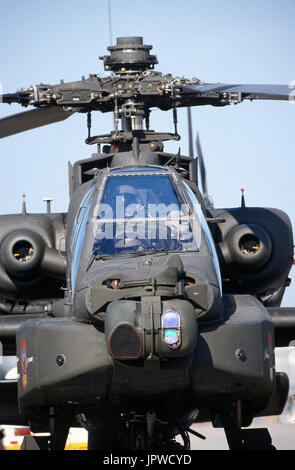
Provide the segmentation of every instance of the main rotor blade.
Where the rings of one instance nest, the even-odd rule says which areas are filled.
[[[204,203],[205,207],[208,208],[213,207],[213,202],[209,194],[208,195],[207,182],[206,171],[204,159],[200,141],[199,134],[197,133],[196,143],[198,160],[200,169],[201,181],[203,193]]]
[[[229,84],[218,83],[214,84],[204,84],[198,85],[196,84],[182,85],[181,90],[184,95],[188,94],[199,95],[205,98],[214,98],[214,94],[219,94],[222,99],[223,94],[230,93],[241,94],[236,98],[237,102],[247,99],[253,100],[256,99],[283,100],[294,100],[294,86],[292,89],[291,85],[245,84]],[[234,101],[235,97],[233,97],[233,103]]]
[[[25,131],[64,120],[71,116],[75,111],[65,111],[61,108],[55,106],[52,107],[36,109],[16,114],[0,119],[0,138],[6,137]]]
[[[198,159],[200,167],[201,182],[202,186],[203,194],[204,196],[207,195],[207,185],[206,172],[204,160],[201,146],[200,141],[199,135],[197,132],[197,137],[196,142]]]

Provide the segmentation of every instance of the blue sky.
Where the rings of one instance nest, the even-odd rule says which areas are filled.
[[[152,53],[158,56],[159,64],[156,69],[176,76],[197,77],[206,82],[287,84],[295,79],[294,45],[295,41],[295,0],[247,0],[211,0],[204,2],[188,0],[181,2],[173,0],[127,1],[111,0],[113,44],[118,36],[143,36],[144,43],[153,45]],[[209,189],[216,207],[233,207],[240,204],[240,188],[244,186],[247,205],[279,208],[287,212],[295,227],[294,190],[294,138],[295,106],[288,102],[256,101],[221,108],[199,107],[192,109],[194,134],[199,131],[206,161]],[[29,0],[25,3],[13,0],[9,2],[2,2],[0,18],[1,56],[0,79],[4,92],[13,92],[18,88],[41,82],[55,84],[61,80],[72,81],[92,73],[103,73],[103,64],[97,57],[106,54],[109,39],[108,0],[67,0],[59,1]],[[42,198],[48,196],[53,197],[53,211],[66,211],[68,204],[67,162],[90,156],[95,149],[84,143],[87,132],[85,115],[76,115],[66,121],[0,140],[1,171],[0,176],[0,214],[21,212],[22,193],[27,193],[27,206],[29,212],[42,212],[46,210]],[[160,131],[173,131],[172,112],[153,111],[151,115],[151,128]],[[177,151],[180,144],[182,153],[188,153],[186,110],[180,110],[179,115],[179,131],[182,135],[181,143],[170,143],[165,147],[165,151]],[[97,114],[93,118],[93,134],[103,134],[112,129],[112,115]],[[295,278],[286,293],[284,305],[295,306]],[[25,110],[15,105],[4,105],[0,106],[0,117]]]

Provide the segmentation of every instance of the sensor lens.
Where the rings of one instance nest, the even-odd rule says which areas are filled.
[[[172,329],[168,329],[164,331],[164,335],[163,336],[164,340],[168,346],[173,347],[173,348],[178,347],[179,343],[179,334],[177,330]]]
[[[180,317],[179,313],[178,313],[173,310],[169,310],[162,314],[162,338],[166,345],[171,348],[175,348],[179,347],[181,342],[180,335]]]
[[[165,328],[171,327],[178,328],[180,327],[180,317],[178,313],[172,310],[165,312],[162,316],[162,327]]]

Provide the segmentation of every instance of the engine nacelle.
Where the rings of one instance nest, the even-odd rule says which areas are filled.
[[[224,241],[219,243],[219,248],[227,265],[233,264],[237,268],[241,268],[245,271],[253,272],[266,264],[270,259],[272,252],[272,241],[265,229],[258,225],[249,223],[250,224],[240,224],[232,229],[227,233]]]
[[[7,235],[1,243],[0,252],[0,259],[6,271],[13,276],[24,278],[34,276],[39,270],[44,253],[45,245],[44,240],[36,233],[31,230],[16,230]]]
[[[63,214],[19,214],[15,215],[4,215],[0,217],[0,295],[6,298],[28,298],[57,297],[61,296],[60,288],[66,277],[66,262],[65,257],[61,255],[62,248],[61,243],[65,236],[65,223]]]
[[[292,227],[288,216],[283,211],[275,209],[242,207],[230,209],[210,209],[210,217],[224,219],[224,223],[211,224],[212,233],[215,240],[220,263],[224,292],[237,293],[246,293],[256,295],[267,305],[274,305],[280,302],[283,293],[288,281],[288,275],[293,262],[293,242]]]

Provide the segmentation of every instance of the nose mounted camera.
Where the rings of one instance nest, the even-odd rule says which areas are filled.
[[[111,52],[110,56],[104,56],[99,58],[104,61],[105,70],[114,72],[119,75],[128,73],[131,74],[141,73],[149,69],[153,69],[154,65],[158,63],[157,57],[149,53],[152,48],[152,45],[143,45],[143,37],[118,37],[116,46],[109,46],[107,49]]]

